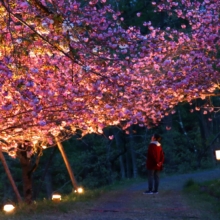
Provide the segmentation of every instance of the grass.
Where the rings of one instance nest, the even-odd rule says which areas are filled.
[[[79,211],[81,210],[87,205],[104,193],[105,191],[104,189],[100,189],[98,190],[89,190],[82,194],[72,193],[63,197],[61,201],[44,200],[40,201],[34,201],[32,205],[22,204],[16,206],[16,210],[12,213],[7,214],[3,212],[0,212],[0,219],[2,220],[11,219],[9,220],[31,219],[35,219],[34,216],[42,215],[43,214],[48,215],[46,214],[66,213],[70,210],[75,210]],[[81,205],[83,202],[83,206]]]
[[[186,196],[189,203],[192,207],[198,210],[206,210],[207,218],[208,219],[210,219],[215,220],[217,215],[217,219],[220,219],[220,205],[219,207],[220,199],[220,181],[218,178],[217,180],[209,181],[202,183],[198,183],[192,180],[188,180],[185,184],[184,189],[184,195]]]
[[[78,214],[83,211],[83,209],[91,207],[96,199],[102,195],[106,193],[114,191],[115,192],[134,184],[145,180],[138,178],[137,179],[133,179],[121,181],[115,183],[111,185],[96,189],[90,190],[85,188],[85,192],[81,194],[76,193],[72,193],[65,196],[62,196],[62,200],[59,202],[55,202],[51,200],[47,200],[35,201],[30,205],[25,204],[21,204],[17,206],[14,212],[7,214],[0,210],[0,220],[35,220],[33,219],[41,220],[45,220],[45,216],[48,215],[64,214],[69,212],[70,210]]]

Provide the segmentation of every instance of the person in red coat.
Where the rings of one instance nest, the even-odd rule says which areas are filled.
[[[148,191],[145,191],[144,194],[156,194],[158,193],[159,181],[159,174],[162,169],[163,169],[164,157],[164,153],[160,141],[161,143],[161,136],[158,134],[154,134],[151,139],[151,141],[148,147],[147,156],[146,165],[148,172]]]

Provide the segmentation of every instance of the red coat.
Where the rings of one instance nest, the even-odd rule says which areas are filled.
[[[164,157],[164,153],[162,147],[160,143],[156,141],[151,141],[151,143],[149,145],[147,153],[147,158],[146,165],[147,169],[152,170],[161,170],[163,169]]]

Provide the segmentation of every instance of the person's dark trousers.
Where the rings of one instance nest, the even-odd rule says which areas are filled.
[[[148,170],[148,187],[149,191],[158,191],[159,183],[159,175],[160,171],[156,170]],[[153,187],[154,185],[154,189]]]

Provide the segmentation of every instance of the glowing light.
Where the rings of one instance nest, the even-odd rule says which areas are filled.
[[[61,195],[59,194],[53,194],[52,196],[52,200],[55,201],[60,201],[61,199]]]
[[[43,145],[42,148],[45,149],[48,147],[45,145]]]
[[[215,153],[216,159],[219,160],[220,160],[220,150],[216,150]]]
[[[83,193],[84,189],[83,191],[83,187],[82,189],[81,187],[77,189],[78,194],[79,193]]]
[[[9,212],[13,211],[15,207],[11,204],[8,204],[4,205],[3,209],[5,212]]]
[[[80,194],[84,192],[84,189],[81,187],[77,188],[74,192],[76,193],[80,193]]]

